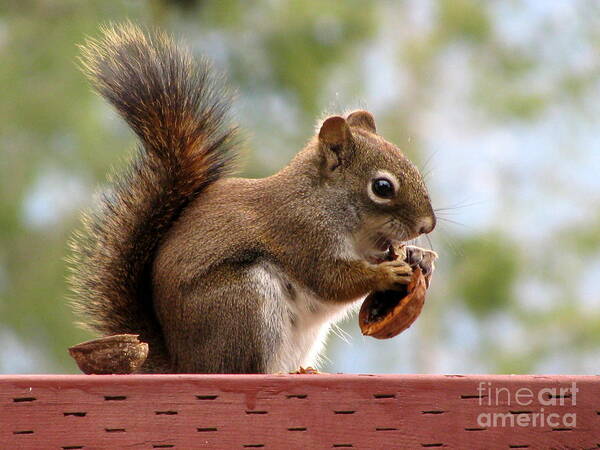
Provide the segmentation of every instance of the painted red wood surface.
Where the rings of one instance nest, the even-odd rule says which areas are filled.
[[[20,449],[163,448],[381,448],[600,448],[600,376],[316,375],[193,375],[51,376],[0,376],[0,448]],[[543,424],[531,425],[534,414],[544,414]],[[480,423],[494,414],[499,414],[497,423]],[[529,426],[518,426],[518,421],[529,422]]]

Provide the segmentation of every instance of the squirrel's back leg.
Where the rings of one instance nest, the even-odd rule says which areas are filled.
[[[285,330],[288,323],[280,296],[284,293],[267,280],[260,279],[265,275],[260,262],[248,264],[236,262],[222,264],[208,272],[189,277],[186,281],[178,280],[177,285],[172,285],[169,280],[156,280],[155,285],[155,308],[165,334],[166,344],[173,364],[173,373],[266,373],[273,370],[269,361],[275,349],[280,348],[285,337]]]

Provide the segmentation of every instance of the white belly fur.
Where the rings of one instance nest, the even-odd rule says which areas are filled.
[[[253,268],[253,274],[259,292],[264,300],[262,311],[262,315],[266,325],[266,333],[276,337],[277,343],[271,351],[267,361],[266,370],[270,373],[295,371],[300,367],[317,366],[319,353],[321,352],[331,325],[342,318],[352,307],[353,303],[334,303],[324,302],[307,289],[296,284],[292,286],[293,296],[285,286],[286,277],[278,268],[270,264],[261,264]]]

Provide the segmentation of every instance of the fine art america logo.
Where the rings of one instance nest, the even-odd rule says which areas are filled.
[[[569,387],[546,387],[535,389],[524,387],[513,390],[503,387],[496,387],[490,382],[479,382],[478,390],[479,406],[506,406],[510,407],[510,412],[484,412],[479,414],[477,418],[478,425],[483,428],[498,427],[549,427],[557,429],[563,428],[567,429],[576,428],[576,412],[561,412],[560,407],[575,407],[578,389],[574,381]]]

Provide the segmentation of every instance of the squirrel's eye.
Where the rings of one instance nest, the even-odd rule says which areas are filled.
[[[395,193],[394,191],[394,187],[391,181],[385,178],[378,178],[372,181],[372,189],[373,193],[379,197],[386,199],[389,199],[393,197]]]

